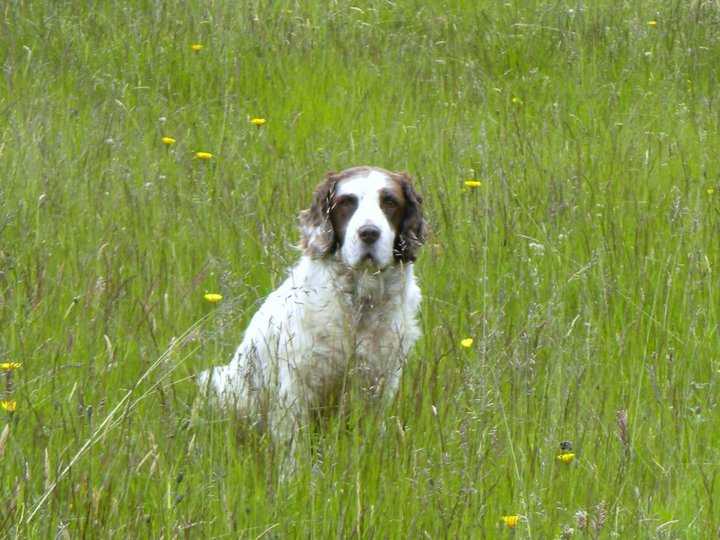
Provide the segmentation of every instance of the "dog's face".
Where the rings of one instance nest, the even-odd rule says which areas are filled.
[[[353,268],[367,267],[381,269],[385,268],[396,262],[411,262],[415,260],[417,249],[425,242],[426,224],[422,214],[422,199],[414,190],[410,177],[405,173],[395,173],[372,167],[357,167],[337,173],[328,173],[325,180],[316,189],[312,207],[300,213],[300,223],[303,236],[302,246],[307,254],[316,258],[331,256],[337,257],[347,266]]]

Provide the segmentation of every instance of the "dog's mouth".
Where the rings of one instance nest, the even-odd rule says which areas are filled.
[[[374,274],[375,273],[382,272],[389,267],[389,263],[383,262],[375,254],[371,253],[365,253],[357,264],[355,268],[361,271],[366,271]]]
[[[367,251],[359,260],[356,266],[358,269],[377,268],[379,265],[379,263],[373,254]]]
[[[340,257],[345,266],[356,271],[367,271],[374,272],[385,269],[392,260],[388,261],[384,255],[383,251],[374,246],[362,246],[359,251],[346,257],[345,253],[341,253]]]
[[[362,271],[367,270],[375,271],[381,268],[381,264],[380,263],[374,254],[370,252],[365,252],[354,264],[350,264],[354,270]]]

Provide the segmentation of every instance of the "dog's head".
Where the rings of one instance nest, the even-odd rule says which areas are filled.
[[[424,243],[427,229],[422,210],[422,199],[414,190],[411,179],[407,173],[395,173],[373,167],[356,167],[337,173],[328,173],[325,179],[316,189],[311,207],[300,214],[300,223],[302,234],[302,246],[306,254],[314,258],[337,256],[347,266],[354,268],[368,266],[372,268],[383,269],[395,262],[409,263],[415,261],[417,249]]]

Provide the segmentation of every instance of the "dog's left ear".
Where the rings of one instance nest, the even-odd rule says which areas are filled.
[[[399,233],[395,241],[394,252],[396,260],[407,263],[407,262],[415,262],[417,250],[425,243],[428,228],[427,223],[423,216],[422,207],[423,198],[414,190],[411,177],[405,172],[397,173],[403,192],[405,199],[405,210]]]
[[[311,207],[302,211],[299,216],[301,235],[301,247],[307,255],[313,258],[320,258],[335,251],[337,240],[330,216],[334,203],[335,188],[338,180],[336,173],[330,172],[325,175],[325,180],[318,185],[315,190]]]

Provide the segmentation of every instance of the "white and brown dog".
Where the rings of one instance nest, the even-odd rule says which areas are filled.
[[[393,398],[397,390],[405,358],[421,333],[416,318],[421,296],[413,271],[416,252],[425,240],[426,226],[422,211],[422,198],[417,195],[407,174],[390,172],[376,167],[356,167],[337,173],[329,173],[316,190],[311,208],[300,213],[303,255],[283,284],[271,294],[253,317],[241,343],[228,365],[210,369],[199,374],[198,383],[203,391],[209,391],[222,405],[234,407],[266,427],[277,441],[291,441],[297,429],[310,421],[314,415],[335,408],[352,383],[373,401],[387,402]]]

